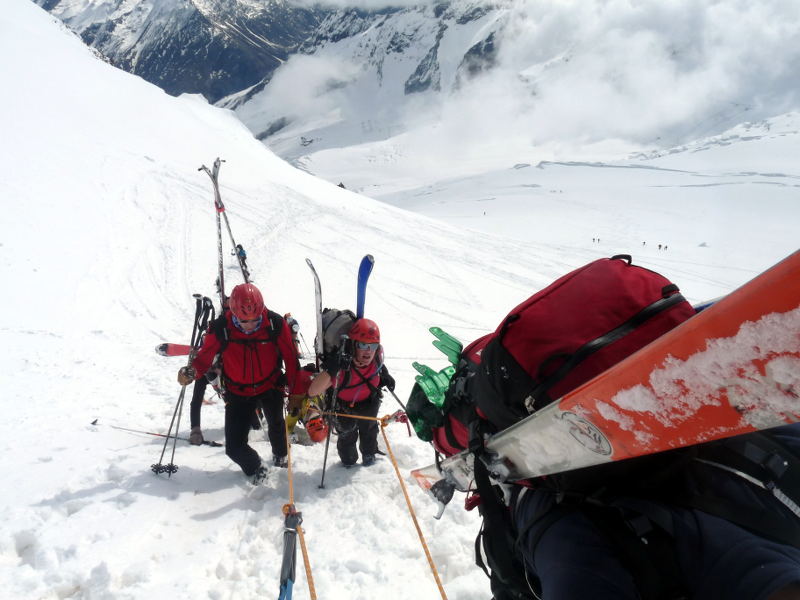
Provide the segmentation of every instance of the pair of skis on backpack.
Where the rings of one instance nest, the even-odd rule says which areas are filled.
[[[473,486],[473,460],[482,460],[494,482],[512,482],[647,455],[780,426],[800,421],[800,250],[720,300],[694,308],[700,312],[599,375],[513,425],[487,438],[479,459],[467,450],[444,459],[438,464],[411,471],[415,481],[439,503],[439,517],[456,490],[467,491]]]

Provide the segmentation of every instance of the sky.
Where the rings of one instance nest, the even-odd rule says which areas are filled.
[[[216,238],[210,181],[198,168],[221,156],[220,185],[235,237],[247,249],[249,266],[271,309],[294,314],[309,346],[313,339],[313,284],[304,259],[311,258],[321,276],[325,306],[353,306],[357,264],[366,252],[376,260],[367,296],[367,315],[380,324],[389,369],[396,378],[398,396],[405,402],[413,382],[412,360],[444,367],[427,328],[437,324],[466,343],[492,329],[511,308],[561,275],[593,259],[624,252],[675,281],[692,302],[725,294],[796,249],[800,176],[790,158],[797,155],[800,115],[793,110],[639,159],[633,167],[627,160],[531,162],[510,152],[471,174],[448,168],[460,161],[444,152],[438,157],[448,180],[428,169],[416,180],[389,161],[353,164],[352,175],[366,191],[371,173],[391,203],[343,189],[289,165],[259,143],[235,115],[194,96],[174,97],[101,61],[59,23],[27,0],[11,0],[0,14],[0,75],[8,90],[0,97],[3,227],[0,237],[0,276],[9,284],[0,305],[4,389],[0,473],[0,589],[13,598],[247,598],[277,595],[283,524],[281,509],[289,497],[288,472],[274,471],[264,487],[253,488],[220,448],[178,445],[174,461],[181,468],[169,479],[150,472],[162,449],[161,439],[114,428],[165,432],[181,389],[174,380],[182,359],[156,356],[153,346],[164,341],[188,343],[196,291],[212,297],[216,268]],[[323,598],[432,598],[438,593],[389,458],[382,458],[374,467],[345,470],[333,456],[321,491],[322,446],[292,446],[295,503],[302,512],[315,588]],[[487,598],[487,581],[471,559],[478,521],[456,498],[437,522],[433,502],[413,484],[408,472],[433,461],[431,448],[394,423],[385,432],[448,597],[469,600]],[[222,401],[209,395],[202,417],[205,437],[222,442]],[[295,598],[310,598],[299,553]],[[233,257],[226,253],[226,285],[238,282]],[[342,148],[342,157],[327,157],[339,166],[358,149]],[[254,447],[266,457],[268,445],[253,434]],[[397,403],[388,397],[380,412],[393,413]],[[189,433],[185,408],[180,433]],[[536,217],[542,226],[522,230]]]

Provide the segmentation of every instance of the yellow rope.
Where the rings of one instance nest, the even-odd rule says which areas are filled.
[[[311,600],[317,600],[314,583],[309,560],[306,545],[305,546],[304,529],[298,524],[297,530],[299,537],[306,575]]]
[[[389,422],[389,415],[381,419],[374,419],[380,422],[381,426],[381,430],[386,446],[389,455],[402,489],[410,514],[419,537],[424,551],[440,593],[443,600],[448,600],[445,592],[423,534],[420,527],[414,510],[409,497],[398,466],[393,453],[385,430]]]
[[[284,426],[287,448],[287,470],[289,493],[289,503],[283,506],[282,511],[284,515],[288,515],[291,511],[296,511],[294,504],[293,470],[290,438],[287,425],[284,418]],[[317,600],[310,563],[305,542],[304,531],[299,523],[296,529],[300,542],[301,550],[304,562],[304,567],[311,600]]]
[[[292,467],[291,445],[290,441],[290,437],[287,424],[284,417],[284,429],[287,448],[287,470],[289,494],[289,505],[294,506],[293,472]]]
[[[390,414],[382,418],[362,416],[343,413],[334,413],[326,412],[322,414],[334,416],[376,421],[380,423],[382,433],[388,453],[405,498],[410,514],[441,596],[443,600],[447,600],[447,597],[428,547],[409,497],[408,493],[390,444],[385,429],[390,422]],[[313,585],[309,578],[309,586],[312,591],[312,600],[316,598],[313,594]]]

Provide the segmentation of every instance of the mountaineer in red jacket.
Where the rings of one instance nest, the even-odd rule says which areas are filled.
[[[185,386],[208,371],[216,354],[221,353],[222,381],[224,386],[226,454],[239,465],[247,476],[253,476],[253,483],[260,483],[266,475],[267,469],[259,455],[248,443],[248,436],[257,408],[261,409],[267,421],[268,436],[273,454],[273,465],[285,468],[287,461],[287,444],[284,425],[283,400],[287,389],[293,390],[299,365],[298,358],[289,327],[281,316],[265,307],[261,292],[251,283],[234,286],[230,298],[230,310],[213,322],[191,367],[183,367],[178,374],[178,382]]]

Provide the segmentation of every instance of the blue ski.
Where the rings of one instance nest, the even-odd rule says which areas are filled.
[[[692,306],[697,313],[698,313],[710,307],[720,300],[726,296],[721,296],[711,300],[707,300]]]
[[[284,527],[284,549],[281,568],[279,593],[278,600],[291,600],[295,578],[297,529],[302,522],[302,517],[301,513],[296,511],[294,505],[287,505]]]
[[[356,315],[358,319],[363,318],[364,313],[366,290],[367,283],[373,268],[374,263],[374,259],[372,255],[366,255],[362,260],[358,271],[357,294],[357,308]]]

